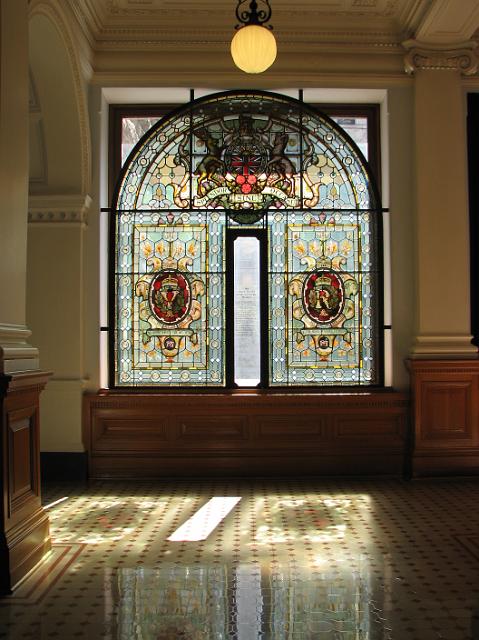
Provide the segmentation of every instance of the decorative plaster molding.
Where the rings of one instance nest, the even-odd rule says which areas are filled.
[[[477,359],[478,353],[478,348],[471,343],[472,335],[418,335],[411,350],[410,357],[413,359],[429,359],[443,358],[447,359],[460,358]]]
[[[28,218],[29,223],[59,223],[57,222],[66,223],[84,223],[84,219],[81,212],[77,211],[59,210],[55,211],[49,210],[47,211],[34,211],[36,212],[29,211]]]
[[[406,73],[411,74],[418,70],[447,70],[458,71],[464,75],[473,75],[477,72],[479,61],[476,51],[478,43],[473,41],[462,43],[456,46],[437,45],[423,44],[415,40],[409,40],[403,43],[403,47],[408,51],[404,59],[405,69]]]
[[[387,17],[397,14],[402,10],[404,0],[348,0],[345,4],[344,0],[329,0],[326,6],[322,6],[315,0],[303,0],[300,7],[283,4],[274,9],[274,15],[306,15],[310,17],[314,15],[323,17],[338,16],[365,15]],[[199,7],[197,0],[182,1],[181,5],[177,4],[169,5],[166,9],[164,0],[128,0],[124,2],[120,0],[85,0],[89,3],[100,3],[107,17],[120,16],[146,16],[172,14],[179,16],[183,15],[190,16],[192,12],[196,15],[200,12],[211,17],[212,13],[218,11],[215,0],[208,0]],[[408,0],[408,4],[415,4],[419,0]]]
[[[97,34],[101,31],[102,25],[102,21],[97,13],[98,5],[86,5],[85,0],[81,0],[77,2],[70,3],[71,9],[84,35],[92,50],[94,49],[95,41]]]
[[[401,44],[388,41],[374,40],[368,39],[371,34],[364,34],[364,40],[351,40],[359,34],[349,34],[349,39],[347,43],[337,40],[326,40],[320,39],[312,34],[305,34],[287,33],[283,35],[281,43],[283,51],[299,52],[300,51],[334,53],[340,53],[354,56],[361,53],[376,55],[387,54],[402,55]],[[172,33],[165,33],[165,38],[161,38],[158,33],[159,40],[143,38],[139,40],[131,38],[108,40],[102,40],[97,43],[97,51],[102,53],[113,51],[153,52],[157,53],[181,50],[196,53],[220,52],[224,53],[230,44],[229,40],[198,39],[197,34],[186,42],[177,38],[172,40]],[[346,34],[336,34],[341,37]],[[167,60],[165,65],[170,67]]]
[[[91,203],[91,198],[87,195],[86,197],[80,196],[34,196],[30,197],[29,201],[28,222],[35,224],[57,223],[78,224],[83,225],[87,223],[87,216]]]
[[[91,182],[91,151],[89,118],[85,85],[81,70],[81,57],[71,23],[65,12],[65,7],[58,3],[58,0],[35,0],[29,4],[29,19],[36,15],[42,15],[48,18],[58,30],[63,40],[69,57],[72,74],[80,127],[81,147],[82,185],[82,192],[89,193]]]
[[[198,39],[198,24],[201,24],[202,37],[206,41],[231,40],[232,12],[217,7],[217,0],[184,0],[166,5],[164,0],[67,0],[82,22],[87,24],[94,41],[91,46],[96,50],[101,43],[124,38],[128,40],[155,40],[159,43],[179,33],[178,28],[180,23],[183,46]],[[326,40],[337,39],[344,43],[349,43],[351,33],[354,39],[367,38],[372,41],[379,32],[380,37],[391,42],[400,42],[404,34],[414,32],[425,3],[433,0],[330,0],[324,5],[314,0],[302,0],[299,6],[284,2],[274,8],[275,26],[283,39],[288,34],[292,24],[299,35],[298,43],[308,33],[316,39]]]
[[[31,336],[32,332],[24,325],[10,324],[4,323],[0,323],[0,343],[4,344],[11,343],[24,342]]]
[[[38,349],[30,345],[27,341],[31,334],[31,332],[26,326],[22,325],[6,324],[0,324],[0,373],[8,374],[39,369],[39,356]]]
[[[377,3],[377,0],[353,0],[352,2],[352,6],[355,7],[376,7]]]
[[[186,87],[210,85],[227,90],[232,87],[250,89],[255,88],[276,90],[280,86],[298,86],[298,70],[291,70],[282,71],[268,70],[267,76],[254,81],[246,74],[241,75],[235,70],[221,70],[204,68],[200,71],[191,70],[185,71],[170,70],[151,72],[125,72],[120,70],[110,69],[96,71],[92,80],[92,84],[102,87],[117,87],[122,86],[135,87],[182,86]],[[308,72],[307,78],[301,83],[304,88],[314,88],[320,85],[324,88],[336,88],[340,86],[346,89],[350,88],[359,89],[382,89],[386,86],[410,86],[411,79],[405,75],[399,62],[397,69],[379,71],[367,68],[361,71],[361,75],[356,71],[349,69],[332,73],[318,70]]]

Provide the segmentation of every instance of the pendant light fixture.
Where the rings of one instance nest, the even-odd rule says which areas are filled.
[[[275,60],[277,52],[276,40],[273,34],[271,25],[264,26],[271,16],[271,8],[268,0],[260,0],[262,8],[258,9],[258,2],[254,0],[238,0],[236,15],[240,23],[234,28],[238,29],[231,42],[231,54],[234,62],[238,68],[247,73],[262,73],[272,65]],[[249,3],[249,8],[244,7]]]

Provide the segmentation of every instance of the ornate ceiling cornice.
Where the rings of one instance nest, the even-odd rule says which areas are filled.
[[[448,12],[453,11],[455,0],[328,0],[324,3],[317,0],[274,0],[274,28],[282,53],[288,55],[280,61],[285,69],[291,67],[290,61],[311,52],[316,61],[327,59],[331,69],[353,69],[370,74],[378,64],[380,73],[391,68],[391,58],[397,58],[393,69],[403,69],[404,48],[402,42],[420,32],[422,41],[407,48],[406,65],[409,75],[416,69],[455,69],[466,75],[476,73],[475,53],[469,45],[464,47],[448,46],[437,48],[425,43],[443,33],[445,25],[452,24]],[[234,8],[214,0],[110,0],[65,0],[71,7],[77,22],[88,36],[91,48],[94,77],[105,72],[118,73],[124,61],[120,54],[128,52],[136,57],[130,63],[139,72],[152,73],[152,55],[165,53],[176,72],[188,64],[196,68],[196,57],[204,62],[208,56],[217,55],[217,61],[210,61],[208,69],[224,67],[234,25]],[[173,62],[170,57],[173,52],[179,53]],[[311,66],[304,60],[310,74]],[[159,66],[163,71],[163,59]]]
[[[219,7],[216,0],[179,0],[168,4],[163,0],[69,0],[75,7],[76,13],[82,16],[81,20],[87,23],[95,41],[94,48],[108,49],[109,44],[124,39],[130,42],[180,41],[187,47],[193,42],[213,41],[220,42],[230,41],[234,25],[233,7],[229,8],[222,3]],[[303,40],[327,42],[340,42],[354,46],[353,42],[366,41],[374,44],[399,43],[407,37],[424,13],[424,8],[433,0],[329,0],[325,6],[316,0],[299,0],[293,4],[288,0],[275,0],[274,11],[275,32],[283,42],[295,39],[299,46]]]
[[[354,32],[337,34],[331,34],[330,39],[320,39],[311,35],[297,33],[292,31],[282,35],[280,42],[283,51],[324,51],[348,53],[391,53],[401,55],[403,50],[401,43],[380,38],[378,34],[359,34]],[[227,51],[231,40],[216,34],[201,33],[201,38],[197,32],[186,41],[175,33],[165,33],[165,37],[161,37],[161,34],[143,34],[141,38],[136,37],[140,34],[123,31],[119,31],[114,38],[97,41],[97,51],[140,50],[170,51],[172,47],[181,47],[181,51]]]
[[[387,17],[395,16],[403,11],[405,7],[409,11],[418,5],[424,5],[424,0],[329,0],[324,6],[316,0],[301,0],[300,7],[296,1],[293,5],[289,0],[274,0],[274,16],[305,16],[309,18],[313,16],[322,17],[328,16],[339,17],[350,16]],[[120,17],[146,17],[171,15],[172,16],[191,16],[192,12],[196,15],[202,14],[210,18],[221,10],[227,15],[233,16],[233,4],[230,9],[225,2],[219,9],[217,0],[203,0],[201,7],[197,0],[182,0],[173,4],[167,3],[163,0],[82,0],[87,3],[95,3],[101,5],[104,15],[111,18]]]

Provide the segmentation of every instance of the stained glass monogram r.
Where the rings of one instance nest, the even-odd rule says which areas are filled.
[[[112,382],[115,386],[190,387],[262,386],[267,387],[376,385],[381,383],[379,293],[381,280],[378,245],[381,220],[381,206],[363,156],[347,134],[331,120],[302,102],[271,93],[252,92],[227,92],[191,102],[154,125],[132,151],[122,171],[114,197],[111,220],[114,241],[111,313],[114,330],[111,335]]]

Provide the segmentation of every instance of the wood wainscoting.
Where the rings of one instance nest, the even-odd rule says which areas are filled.
[[[51,374],[43,372],[33,371],[8,375],[0,375],[1,437],[2,471],[0,475],[2,488],[0,547],[0,593],[10,593],[13,588],[42,558],[51,547],[48,516],[41,505],[40,482],[39,419],[39,395]]]
[[[356,393],[272,393],[250,392],[215,393],[128,393],[116,391],[101,391],[84,397],[84,439],[89,458],[89,473],[92,478],[140,477],[337,475],[376,474],[400,475],[404,473],[408,436],[409,394],[387,391]]]
[[[414,430],[412,457],[412,475],[423,476],[456,474],[479,474],[479,360],[408,360],[411,377],[413,408]]]

